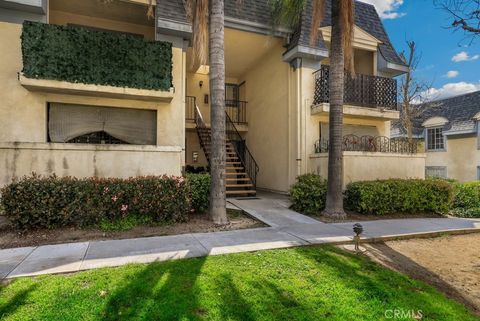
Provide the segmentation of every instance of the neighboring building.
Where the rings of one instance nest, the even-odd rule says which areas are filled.
[[[475,92],[446,99],[434,101],[421,105],[420,109],[424,111],[413,120],[414,129],[413,134],[414,138],[421,141],[421,146],[427,154],[425,171],[427,176],[449,178],[464,181],[480,180],[480,91]],[[406,133],[400,122],[394,122],[392,126],[392,136],[401,137],[406,137]]]
[[[155,21],[146,19],[146,0],[121,0],[103,4],[96,0],[21,0],[0,0],[0,95],[0,163],[3,168],[0,178],[0,185],[10,182],[14,178],[32,173],[78,176],[123,177],[142,175],[181,174],[186,165],[207,167],[210,138],[209,85],[208,66],[192,66],[190,42],[191,28],[186,18],[182,0],[157,0]],[[228,114],[227,181],[229,194],[253,194],[256,188],[286,192],[298,175],[314,171],[326,177],[328,149],[328,49],[330,38],[330,16],[325,19],[321,28],[321,38],[315,47],[309,47],[311,1],[297,30],[279,29],[272,37],[268,0],[244,0],[240,6],[233,0],[225,0],[226,109]],[[345,144],[345,182],[393,177],[424,177],[425,156],[403,141],[390,141],[390,122],[399,118],[397,103],[397,83],[394,78],[407,70],[391,44],[380,19],[373,5],[357,2],[354,45],[356,77],[346,79],[344,118]],[[26,61],[22,61],[22,23],[24,19],[69,26],[54,35],[65,40],[71,28],[83,27],[110,39],[109,43],[84,42],[91,46],[119,47],[112,58],[103,56],[79,57],[65,75],[57,75],[48,57],[31,62],[31,53],[23,52]],[[145,52],[146,57],[128,57],[133,66],[115,65],[115,59],[124,59],[124,49],[118,44],[133,38],[155,39],[160,47],[171,44],[171,64],[152,74],[147,64],[158,65],[163,63],[147,53],[165,49],[136,47],[132,52]],[[67,46],[76,51],[86,38],[82,37],[59,44],[54,42],[30,44],[28,48],[38,49],[47,46],[53,53],[51,59],[65,59],[55,54],[57,48],[61,51]],[[77,69],[88,60],[111,63],[111,70],[93,71],[91,77],[78,74]],[[97,81],[109,77],[108,72],[120,76],[113,83]],[[146,72],[148,76],[132,72],[135,66]],[[18,74],[25,69],[31,74]],[[167,81],[171,88],[164,88]]]

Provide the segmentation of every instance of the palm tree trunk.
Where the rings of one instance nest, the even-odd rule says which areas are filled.
[[[343,153],[342,148],[343,132],[343,113],[344,91],[344,50],[342,42],[343,38],[340,13],[340,0],[332,0],[332,35],[331,40],[329,96],[330,103],[329,120],[329,137],[330,141],[328,163],[328,187],[326,203],[326,207],[323,214],[332,217],[345,217],[343,206]]]
[[[211,0],[210,15],[210,37],[209,41],[210,73],[211,117],[211,158],[210,156],[211,173],[210,210],[211,216],[215,224],[224,225],[229,223],[226,214],[226,141],[225,92],[225,67],[224,44],[224,0]]]

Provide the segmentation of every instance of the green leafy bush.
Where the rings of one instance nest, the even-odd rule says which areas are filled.
[[[449,213],[455,216],[466,218],[480,218],[480,206],[472,208],[453,208],[451,212]]]
[[[325,208],[327,187],[327,181],[318,175],[314,174],[306,174],[297,177],[296,183],[291,186],[289,193],[290,199],[292,203],[292,210],[309,215],[314,215],[320,213]]]
[[[451,184],[443,180],[397,179],[384,180],[357,182],[348,184],[346,191],[346,207],[351,210],[361,213],[381,215],[395,213],[411,213],[413,214],[421,212],[444,213],[448,212],[453,200],[453,188]]]
[[[113,222],[130,216],[145,217],[152,222],[166,223],[182,221],[186,220],[190,207],[189,192],[184,177],[142,177],[123,179],[85,178],[85,179],[49,177],[40,177],[34,175],[9,184],[1,189],[1,200],[6,215],[15,227],[21,230],[67,226],[83,227],[96,225],[105,220]]]
[[[455,184],[455,197],[451,214],[457,216],[461,217],[474,218],[480,218],[480,181],[475,181],[473,182],[463,183],[459,183]]]
[[[464,208],[462,209],[476,208],[480,207],[480,181],[471,182],[460,184],[455,184],[455,200],[453,206],[455,208]]]
[[[93,84],[156,90],[169,90],[172,86],[172,43],[153,41],[147,41],[142,38],[131,35],[91,30],[86,28],[54,25],[26,21],[23,25],[22,42],[23,72],[26,77],[31,78],[59,80],[77,83]]]
[[[189,188],[190,197],[193,210],[198,213],[202,213],[208,210],[209,206],[210,180],[210,174],[187,174],[186,178]]]

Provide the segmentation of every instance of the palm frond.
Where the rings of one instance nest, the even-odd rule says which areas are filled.
[[[191,67],[194,67],[208,64],[208,48],[209,32],[208,28],[209,12],[209,0],[183,0],[187,19],[191,24],[193,37],[192,41],[193,53],[193,58],[191,62]]]
[[[354,61],[353,40],[354,36],[355,16],[354,0],[340,0],[340,17],[342,32],[342,45],[344,50],[345,68],[348,71],[354,76],[355,73],[354,68]]]
[[[271,20],[272,26],[275,30],[281,26],[289,28],[293,28],[297,27],[301,20],[307,0],[269,0],[268,2],[270,9]]]
[[[315,47],[317,43],[320,25],[325,15],[325,0],[312,0],[314,1],[314,5],[312,15],[312,20],[310,36],[310,46]]]
[[[153,4],[153,0],[149,0],[147,14],[147,18],[150,19],[154,19],[155,17]]]

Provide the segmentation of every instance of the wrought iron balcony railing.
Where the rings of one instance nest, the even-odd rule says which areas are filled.
[[[226,111],[232,122],[236,124],[247,124],[247,120],[246,109],[247,103],[246,101],[234,100],[227,100],[225,101],[226,107]]]
[[[365,136],[347,135],[343,137],[342,147],[343,151],[351,151],[374,152],[386,153],[409,154],[416,154],[418,151],[417,143],[415,141],[411,141],[407,139],[401,139],[397,138],[393,139],[383,136]],[[328,153],[329,149],[329,139],[321,139],[315,143],[315,153]]]
[[[225,100],[225,110],[228,115],[233,123],[239,125],[247,125],[247,118],[246,111],[247,103],[246,101],[232,100]],[[185,117],[187,122],[194,122],[195,120],[196,96],[186,96],[185,111]]]
[[[381,108],[397,110],[397,80],[390,78],[357,74],[353,78],[347,73],[345,73],[345,84],[344,103],[348,105],[352,105],[364,107]],[[322,103],[329,103],[329,66],[322,65],[320,69],[314,73],[315,82],[314,105]]]

